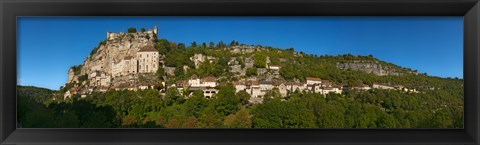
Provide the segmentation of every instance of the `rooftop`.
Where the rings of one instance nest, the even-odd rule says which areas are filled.
[[[310,77],[306,77],[306,80],[315,81],[321,81],[321,79],[319,78]]]
[[[151,45],[146,45],[146,46],[142,48],[137,52],[159,52]]]
[[[208,76],[208,77],[203,78],[203,82],[216,82],[216,78],[212,76]]]

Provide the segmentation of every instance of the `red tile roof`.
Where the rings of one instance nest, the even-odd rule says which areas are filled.
[[[216,82],[216,78],[212,76],[209,76],[204,78],[201,80],[204,82]]]
[[[306,77],[306,80],[317,81],[321,81],[321,79],[320,78]]]

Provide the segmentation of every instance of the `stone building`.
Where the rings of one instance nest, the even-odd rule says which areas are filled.
[[[321,84],[322,80],[319,78],[307,77],[306,80],[306,84],[308,85]]]
[[[144,47],[137,52],[138,70],[139,73],[154,73],[158,70],[159,66],[159,54],[157,50],[151,45],[148,45]]]

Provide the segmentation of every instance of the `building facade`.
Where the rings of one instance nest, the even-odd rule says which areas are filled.
[[[138,72],[141,73],[154,73],[158,70],[159,66],[159,54],[157,50],[151,45],[148,45],[144,47],[137,52]]]

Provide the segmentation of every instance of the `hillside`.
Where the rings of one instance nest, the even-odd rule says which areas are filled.
[[[327,55],[320,56],[297,51],[293,48],[281,49],[267,46],[242,44],[234,40],[227,44],[223,42],[193,42],[188,45],[157,38],[157,31],[155,26],[153,30],[137,32],[131,27],[128,33],[107,33],[107,38],[99,43],[86,58],[83,64],[70,67],[68,81],[59,91],[55,91],[31,86],[18,86],[18,118],[20,127],[141,128],[463,128],[463,79],[434,77],[417,71],[380,60],[371,55],[367,56],[356,56],[349,54],[335,56]]]
[[[325,55],[319,56],[296,51],[292,48],[288,49],[280,49],[267,46],[239,44],[236,40],[226,45],[224,42],[199,44],[192,42],[190,46],[180,43],[170,42],[165,39],[157,39],[157,31],[155,27],[153,31],[122,33],[107,33],[107,38],[100,43],[85,60],[83,64],[71,67],[69,71],[69,77],[66,85],[61,88],[61,92],[69,92],[65,96],[73,94],[87,94],[98,91],[103,92],[110,90],[121,90],[125,89],[134,90],[141,88],[159,88],[165,91],[167,87],[196,75],[200,78],[209,77],[214,77],[216,83],[231,83],[244,80],[266,81],[280,83],[303,83],[307,77],[318,78],[330,82],[335,86],[361,87],[366,85],[371,86],[376,83],[393,86],[402,86],[412,89],[421,90],[448,87],[452,81],[461,85],[462,81],[433,77],[377,59],[373,56],[356,56],[349,54],[334,56]],[[156,58],[151,58],[150,62],[145,62],[145,58],[139,58],[145,49],[157,50],[150,55]],[[152,69],[148,70],[149,64]],[[142,70],[142,65],[146,70]]]

